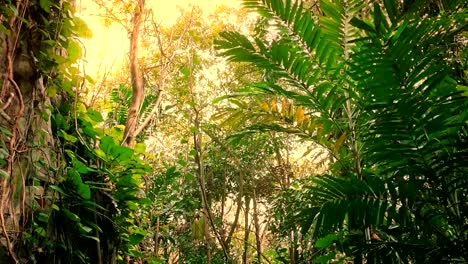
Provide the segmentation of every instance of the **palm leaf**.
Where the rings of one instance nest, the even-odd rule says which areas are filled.
[[[230,108],[238,121],[251,116],[239,134],[273,130],[302,135],[327,146],[331,153],[338,153],[334,149],[346,144],[346,134],[350,133],[358,164],[363,170],[347,171],[347,166],[340,167],[342,176],[327,176],[314,178],[298,195],[295,207],[302,210],[290,217],[302,225],[304,233],[310,229],[315,237],[322,237],[331,232],[346,230],[357,249],[351,254],[367,254],[367,262],[425,262],[429,261],[450,262],[461,259],[468,236],[464,231],[468,225],[468,181],[465,176],[468,172],[468,101],[457,90],[457,80],[452,69],[454,55],[447,51],[455,36],[467,28],[466,4],[461,1],[404,1],[390,0],[374,1],[372,6],[362,6],[362,1],[320,0],[321,14],[313,14],[298,1],[266,0],[244,0],[244,6],[261,14],[279,30],[279,37],[270,42],[259,37],[248,38],[237,33],[226,33],[216,44],[219,51],[230,60],[251,63],[266,72],[264,80],[250,85],[251,92],[242,96],[261,98],[254,108],[251,104]],[[380,234],[380,240],[373,241],[359,233],[365,228]],[[277,102],[273,105],[270,100],[277,97],[291,99],[281,106]],[[310,113],[310,126],[298,110],[305,109]]]

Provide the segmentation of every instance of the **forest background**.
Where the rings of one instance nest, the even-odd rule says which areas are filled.
[[[146,0],[85,1],[81,3],[65,0],[2,0],[0,6],[0,230],[0,263],[465,263],[468,255],[468,143],[467,14],[465,1],[450,0],[408,1],[394,0],[368,1],[346,0],[297,1],[289,0],[244,0],[235,5],[212,7],[209,12],[196,5],[182,4],[175,17],[170,9]],[[110,60],[95,61],[100,53],[127,54]],[[105,34],[112,34],[105,50]]]

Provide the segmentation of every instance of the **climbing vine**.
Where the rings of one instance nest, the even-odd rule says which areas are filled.
[[[18,263],[27,259],[34,263],[60,263],[67,260],[71,263],[88,263],[92,260],[98,263],[113,263],[140,256],[136,247],[146,233],[131,220],[142,203],[146,203],[140,178],[151,170],[141,159],[144,149],[140,144],[137,151],[120,145],[124,133],[118,128],[102,128],[101,124],[103,120],[99,112],[84,105],[78,98],[85,83],[93,81],[80,66],[80,59],[84,51],[79,38],[89,37],[91,33],[84,22],[75,16],[73,1],[63,0],[23,0],[19,1],[3,1],[0,10],[0,51],[4,59],[0,64],[0,70],[5,73],[0,80],[0,156],[1,196],[0,211],[2,246],[0,257],[7,257]]]

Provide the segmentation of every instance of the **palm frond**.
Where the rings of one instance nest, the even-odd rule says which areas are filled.
[[[381,237],[375,241],[360,234],[353,243],[358,249],[352,254],[365,254],[369,262],[426,262],[431,259],[449,263],[465,257],[459,252],[466,252],[468,217],[468,181],[465,176],[468,172],[468,101],[458,90],[457,76],[453,76],[454,55],[447,51],[456,36],[468,26],[464,1],[419,1],[381,0],[363,8],[362,1],[320,0],[321,15],[305,10],[300,1],[284,0],[244,0],[244,6],[261,14],[279,30],[279,38],[269,41],[257,37],[249,38],[236,33],[225,33],[217,43],[217,49],[230,60],[251,63],[266,72],[264,80],[249,85],[250,92],[242,96],[269,98],[258,101],[256,106],[239,104],[229,109],[233,113],[231,120],[245,120],[246,115],[251,117],[240,133],[251,133],[255,131],[282,131],[310,138],[327,146],[331,150],[347,144],[347,133],[351,136],[356,160],[363,170],[341,171],[342,176],[335,175],[315,178],[295,197],[302,210],[290,218],[301,223],[304,231],[312,230],[316,238],[332,232],[347,230],[350,240],[354,239],[352,232],[371,230]],[[273,106],[271,98],[290,98],[283,106]],[[310,112],[310,124],[303,119],[300,108]],[[331,142],[323,141],[323,135],[333,135]],[[417,252],[430,252],[420,257]]]

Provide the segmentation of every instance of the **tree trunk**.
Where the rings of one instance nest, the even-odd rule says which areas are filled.
[[[239,187],[237,200],[236,205],[237,206],[235,215],[233,223],[232,223],[227,237],[224,243],[225,243],[228,248],[230,244],[235,231],[237,228],[242,207],[242,199],[244,191],[244,181],[243,172],[240,172],[239,175],[239,182],[238,180]]]
[[[243,249],[242,262],[243,264],[247,264],[248,256],[249,236],[250,232],[249,223],[250,200],[250,197],[246,195],[245,197],[245,201],[244,224],[244,242]]]
[[[226,241],[226,231],[224,227],[224,217],[226,204],[227,194],[226,190],[227,184],[227,178],[226,171],[224,171],[222,188],[221,195],[221,210],[220,214],[221,226],[220,234],[222,241]],[[229,248],[226,249],[229,251]]]
[[[260,228],[261,229],[258,216],[257,197],[256,192],[254,187],[253,194],[253,218],[255,229],[256,246],[257,256],[257,262],[260,264],[261,262],[262,253],[261,244],[262,240],[261,242]]]
[[[237,157],[233,153],[229,147],[227,146],[218,138],[208,130],[203,131],[216,143],[223,147],[229,155],[234,161],[240,170],[239,169],[238,190],[238,194],[236,204],[237,207],[233,223],[231,225],[228,235],[222,243],[223,247],[226,248],[226,252],[228,253],[230,248],[230,244],[235,231],[237,228],[242,207],[242,200],[244,196],[244,183],[245,175],[243,165]]]
[[[130,106],[128,112],[125,128],[123,141],[127,146],[131,146],[135,143],[136,131],[138,123],[141,105],[144,99],[144,83],[142,75],[141,76],[138,60],[139,35],[145,9],[145,0],[138,0],[138,5],[135,9],[132,19],[132,29],[130,33],[130,68],[132,87],[132,97]]]
[[[193,91],[194,86],[193,73],[193,58],[190,54],[189,61],[189,91],[191,96],[193,113],[191,120],[194,126],[193,139],[194,143],[195,155],[195,161],[197,168],[197,176],[199,184],[201,195],[202,200],[203,212],[205,223],[205,231],[207,231],[207,238],[209,238],[209,225],[212,228],[216,238],[222,247],[226,263],[230,262],[229,261],[229,254],[226,248],[226,246],[215,226],[208,202],[207,197],[205,175],[205,168],[203,163],[202,154],[203,153],[202,136],[201,119],[202,121],[201,112],[202,107],[199,109],[195,103],[195,97]],[[207,250],[209,254],[208,257],[209,263],[211,263],[211,251],[210,249],[211,245],[209,242]]]
[[[156,221],[155,233],[154,238],[155,240],[154,255],[157,259],[159,257],[159,253],[160,245],[159,241],[160,233],[160,217],[159,212]]]
[[[208,210],[205,205],[204,207],[203,205],[203,211],[204,229],[205,241],[207,256],[207,264],[211,264],[212,262],[212,255],[211,246],[212,242],[210,233],[209,222]]]
[[[291,230],[290,237],[290,242],[289,253],[290,259],[289,263],[291,264],[295,264],[296,263],[297,255],[296,257],[297,249],[297,241],[296,232],[295,230]]]
[[[43,14],[31,16],[32,4],[27,1],[14,1],[8,5],[4,0],[5,10],[14,6],[17,10],[15,14],[0,13],[0,22],[3,27],[8,29],[8,35],[0,31],[0,162],[0,196],[0,246],[4,247],[0,252],[4,252],[9,257],[0,255],[1,259],[9,263],[17,263],[21,260],[16,251],[27,221],[28,209],[27,204],[36,199],[41,199],[38,203],[46,206],[41,198],[45,195],[43,186],[29,186],[32,177],[44,184],[53,182],[54,174],[49,168],[57,168],[54,137],[53,139],[50,118],[51,114],[50,110],[51,102],[46,93],[44,77],[40,74],[36,63],[31,55],[42,48],[42,36],[36,32],[39,21],[34,21],[31,17],[39,17]],[[32,22],[26,25],[23,20]]]

